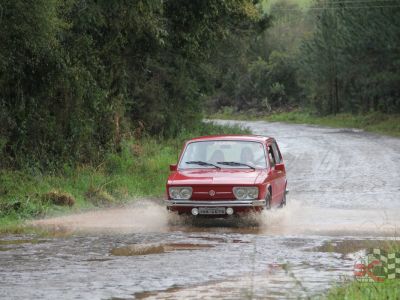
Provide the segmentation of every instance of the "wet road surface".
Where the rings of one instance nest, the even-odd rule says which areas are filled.
[[[53,234],[45,237],[30,235],[0,236],[0,299],[11,299],[208,299],[266,299],[320,297],[331,285],[352,277],[353,266],[366,248],[379,246],[382,240],[397,239],[400,226],[400,139],[379,136],[358,131],[261,122],[236,122],[251,128],[255,134],[271,135],[277,139],[287,166],[289,194],[287,207],[242,220],[211,220],[195,221],[180,219],[169,219],[164,207],[156,201],[139,201],[130,207],[93,212],[39,221],[37,225],[48,227]]]

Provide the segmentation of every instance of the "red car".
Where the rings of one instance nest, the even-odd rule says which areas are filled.
[[[212,215],[216,217],[221,217],[253,211],[260,211],[274,207],[283,207],[286,203],[287,183],[285,167],[281,153],[274,138],[254,135],[221,135],[195,138],[186,142],[179,158],[178,164],[170,165],[170,174],[166,185],[168,198],[165,202],[168,210],[181,214],[202,215]]]

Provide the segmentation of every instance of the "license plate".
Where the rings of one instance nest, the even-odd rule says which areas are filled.
[[[225,214],[225,208],[223,207],[217,207],[213,208],[207,207],[200,207],[199,210],[199,214],[206,214],[210,215],[221,214]]]

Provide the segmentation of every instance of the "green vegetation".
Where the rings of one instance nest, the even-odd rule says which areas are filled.
[[[81,208],[90,201],[93,205],[103,205],[131,196],[159,194],[161,187],[152,188],[147,180],[158,182],[156,168],[164,168],[176,150],[171,144],[188,132],[195,133],[204,113],[223,111],[223,116],[267,115],[266,120],[328,125],[338,127],[352,127],[399,136],[400,91],[399,20],[400,9],[395,0],[387,0],[384,4],[377,0],[363,1],[363,5],[341,0],[304,0],[256,1],[248,0],[156,1],[62,0],[14,1],[0,0],[0,216],[14,219],[13,214],[23,217],[45,214],[54,203]],[[134,174],[139,170],[145,175],[143,180],[128,180],[124,174]],[[297,111],[275,114],[270,112],[290,110],[294,108],[315,111],[317,115]]]
[[[194,129],[201,122],[203,100],[213,92],[212,84],[219,71],[214,67],[215,56],[223,50],[226,55],[225,43],[232,39],[245,39],[266,27],[266,17],[252,0],[212,0],[190,1],[183,0],[163,1],[145,0],[133,1],[87,0],[40,0],[34,1],[18,0],[12,1],[0,0],[0,168],[16,169],[29,167],[43,171],[56,170],[66,164],[72,165],[92,163],[96,165],[103,161],[109,151],[120,151],[124,139],[137,131],[144,131],[151,136],[174,137],[184,130]]]
[[[169,164],[175,162],[184,139],[194,136],[218,133],[238,133],[244,130],[201,123],[204,111],[215,118],[253,119],[357,128],[400,137],[400,4],[395,0],[344,1],[340,0],[140,0],[135,1],[89,0],[0,0],[0,232],[21,230],[22,220],[97,207],[117,205],[138,197],[162,195]],[[400,299],[398,280],[382,284],[361,285],[357,282],[333,289],[328,295],[328,299]]]
[[[182,0],[162,1],[58,0],[16,1],[0,0],[0,228],[6,228],[26,218],[42,216],[46,214],[89,207],[114,205],[135,197],[161,195],[169,163],[175,161],[183,139],[196,135],[238,130],[201,124],[204,100],[214,92],[214,82],[222,71],[214,61],[227,53],[226,44],[234,40],[246,40],[268,27],[268,18],[254,0],[212,0],[190,1]]]
[[[286,111],[295,108],[314,111],[320,116],[343,114],[355,115],[356,123],[360,119],[359,115],[378,113],[399,115],[400,111],[400,91],[399,87],[400,77],[400,54],[398,50],[400,43],[400,7],[397,0],[381,1],[377,0],[359,1],[325,0],[301,1],[284,0],[271,1],[266,9],[271,15],[270,26],[253,40],[249,40],[250,47],[241,49],[247,54],[240,59],[225,71],[221,85],[217,92],[209,98],[209,110],[211,114],[229,108],[236,113],[269,114],[282,110]],[[332,118],[339,122],[342,117]],[[396,115],[388,118],[396,119]],[[383,127],[379,132],[387,130]]]
[[[156,1],[62,0],[14,1],[0,0],[0,168],[17,171],[25,168],[47,174],[62,169],[66,165],[73,169],[81,164],[95,166],[101,164],[109,153],[121,152],[125,140],[145,135],[160,138],[174,138],[186,130],[192,130],[200,123],[204,110],[208,114],[231,108],[233,113],[268,114],[277,111],[298,108],[317,112],[319,116],[341,115],[328,120],[354,122],[341,114],[352,114],[361,127],[370,127],[369,113],[400,114],[399,69],[399,6],[395,0],[371,0],[358,3],[336,0],[304,0],[256,1],[248,0]],[[396,131],[396,126],[389,122],[380,122],[376,132]],[[367,114],[366,122],[357,114]]]
[[[377,112],[373,113],[354,115],[348,113],[344,113],[335,115],[321,116],[308,112],[296,110],[289,112],[283,112],[266,115],[243,113],[234,113],[232,109],[225,109],[225,110],[219,113],[214,114],[210,117],[213,119],[225,119],[248,120],[263,120],[273,122],[282,122],[300,124],[310,124],[341,128],[356,128],[371,132],[394,136],[400,137],[400,114],[395,114],[389,115]]]
[[[350,282],[343,286],[333,288],[329,292],[327,298],[330,299],[398,299],[400,296],[400,281],[397,279],[387,279],[382,283],[363,283],[356,281]],[[365,248],[367,249],[378,248],[386,251],[389,253],[400,252],[400,242],[397,240],[377,241],[369,240],[367,241],[362,241],[357,245],[359,249]],[[356,241],[350,244],[356,245]]]
[[[298,5],[298,7],[307,9],[313,2],[313,0],[288,0],[290,1],[285,1],[286,3],[290,3]],[[266,9],[271,10],[271,8],[275,8],[276,10],[276,5],[278,5],[280,1],[282,4],[282,0],[270,0],[268,1],[264,1],[264,6],[265,4]]]
[[[315,1],[315,4],[324,9],[313,18],[315,25],[312,36],[304,39],[300,47],[299,66],[299,76],[302,86],[310,104],[323,114],[334,114],[343,112],[354,113],[380,112],[387,113],[400,113],[400,92],[399,88],[400,74],[399,70],[400,56],[398,49],[400,42],[400,9],[398,1],[385,1],[385,5],[380,1],[369,1],[360,6],[336,0],[329,1]]]
[[[387,280],[382,283],[368,283],[352,282],[340,287],[336,287],[330,290],[326,298],[330,300],[339,299],[352,299],[356,300],[373,299],[380,300],[395,299],[399,299],[400,295],[400,280]]]
[[[387,279],[383,282],[373,282],[369,283],[361,282],[352,279],[347,281],[347,283],[331,288],[330,290],[324,298],[331,300],[340,299],[352,299],[356,300],[371,299],[399,299],[400,295],[400,280],[396,279]],[[342,240],[340,241],[330,241],[314,250],[316,251],[331,252],[346,254],[353,253],[360,250],[378,248],[387,251],[388,253],[399,252],[400,250],[400,240]],[[378,268],[375,272],[379,272]]]
[[[161,197],[165,191],[165,184],[169,171],[169,164],[176,162],[184,141],[194,136],[213,134],[244,133],[249,132],[238,127],[219,126],[207,123],[190,132],[183,132],[177,137],[173,139],[158,139],[147,137],[138,140],[134,139],[124,140],[120,153],[108,153],[102,162],[96,166],[88,165],[81,165],[74,168],[68,165],[53,173],[43,173],[39,171],[25,170],[0,170],[0,231],[19,230],[21,222],[28,218],[36,218],[51,214],[71,212],[96,207],[104,207],[122,204],[137,198],[146,196]]]

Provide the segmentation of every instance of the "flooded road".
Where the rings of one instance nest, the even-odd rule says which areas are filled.
[[[139,201],[130,207],[93,212],[39,221],[35,224],[50,229],[53,235],[42,237],[28,235],[0,237],[0,299],[11,299],[205,299],[277,299],[319,297],[331,286],[352,276],[354,264],[366,248],[379,246],[383,240],[398,238],[400,227],[400,139],[378,136],[357,131],[263,122],[235,122],[250,127],[255,134],[271,135],[277,139],[287,166],[289,195],[287,207],[242,220],[211,220],[195,221],[180,219],[169,219],[165,208],[156,201]]]

